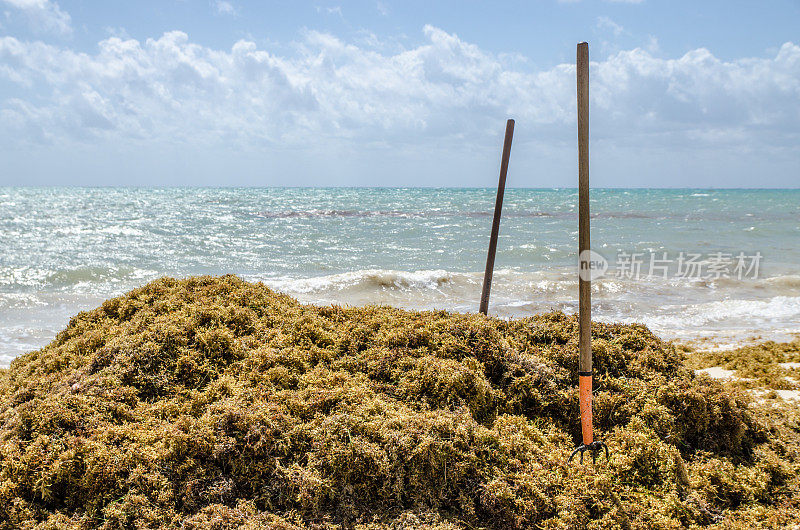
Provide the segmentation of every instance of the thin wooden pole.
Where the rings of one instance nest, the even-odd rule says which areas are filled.
[[[579,396],[581,423],[583,444],[573,451],[568,460],[580,453],[582,463],[584,451],[590,451],[594,462],[597,452],[603,449],[608,460],[609,452],[608,447],[604,442],[593,440],[592,408],[592,361],[591,338],[591,267],[590,232],[589,169],[589,66],[588,43],[582,42],[577,45],[576,75],[577,79],[577,93],[579,180],[578,202],[579,248]]]
[[[579,267],[588,267],[588,263],[584,264],[584,251],[590,250],[589,153],[589,66],[588,43],[582,42],[577,45],[577,99],[579,178],[578,208],[579,226]],[[586,446],[593,442],[591,401],[592,383],[591,316],[591,283],[589,279],[584,280],[579,273],[579,373],[581,414],[583,441]]]
[[[509,161],[514,128],[515,123],[513,119],[508,119],[506,128],[497,195],[488,253],[479,310],[483,315],[487,314],[490,294],[500,221],[507,173]]]

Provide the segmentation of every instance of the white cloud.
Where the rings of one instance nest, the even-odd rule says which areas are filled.
[[[184,32],[174,31],[143,42],[112,37],[99,43],[98,52],[87,54],[39,42],[24,42],[11,37],[0,38],[0,75],[23,87],[35,88],[36,96],[0,100],[0,138],[6,146],[27,142],[39,143],[144,142],[246,148],[265,144],[285,148],[306,145],[311,137],[318,145],[428,145],[433,141],[462,147],[484,144],[495,135],[498,121],[512,115],[531,141],[552,145],[569,145],[574,135],[574,65],[564,64],[540,71],[524,71],[525,62],[510,62],[438,28],[426,25],[424,44],[392,54],[348,43],[326,33],[307,31],[293,56],[279,56],[248,41],[239,41],[228,50],[211,48],[192,42]],[[673,60],[658,58],[641,48],[620,52],[592,64],[593,139],[613,139],[621,145],[643,142],[682,147],[702,145],[795,148],[800,132],[800,46],[786,42],[774,57],[722,61],[702,47]]]
[[[613,36],[618,36],[624,32],[624,28],[620,25],[615,22],[607,16],[601,16],[597,18],[597,24],[596,24],[599,29],[607,29],[611,31],[615,35]]]
[[[316,11],[319,13],[326,13],[330,15],[335,14],[343,18],[343,12],[341,6],[326,7],[316,6]]]
[[[124,40],[131,38],[129,33],[124,27],[120,27],[106,26],[103,31],[110,37],[117,37]]]
[[[35,30],[42,32],[50,32],[64,35],[72,33],[71,18],[69,14],[61,10],[57,3],[50,0],[0,0],[0,2],[15,8],[27,18]]]
[[[658,40],[654,35],[648,35],[648,42],[645,48],[648,52],[652,53],[656,53],[660,51],[660,48]]]
[[[238,11],[234,5],[230,2],[226,0],[215,0],[211,3],[217,15],[230,15],[234,16],[238,14]]]

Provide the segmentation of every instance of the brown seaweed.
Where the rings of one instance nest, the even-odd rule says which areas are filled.
[[[612,452],[610,461],[581,466],[565,463],[579,436],[577,392],[577,322],[560,312],[512,321],[440,311],[413,312],[385,307],[344,308],[303,305],[264,286],[226,276],[158,280],[74,317],[49,346],[18,358],[0,377],[0,528],[438,528],[671,528],[720,524],[730,527],[779,526],[798,520],[798,420],[793,410],[754,406],[743,391],[722,386],[683,367],[685,352],[638,325],[593,324],[596,383],[595,425]]]

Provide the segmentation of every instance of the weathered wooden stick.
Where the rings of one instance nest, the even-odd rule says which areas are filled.
[[[514,128],[515,121],[510,118],[507,122],[504,143],[496,202],[488,252],[484,279],[479,310],[482,314],[487,314],[497,243],[505,185],[509,161]]]
[[[574,450],[568,460],[580,453],[582,463],[584,451],[590,451],[594,462],[598,451],[604,450],[608,460],[609,452],[607,445],[601,441],[593,439],[592,409],[592,361],[591,338],[591,284],[593,263],[590,247],[589,154],[589,68],[588,45],[585,41],[577,45],[577,93],[579,180],[578,202],[579,250],[579,396],[581,423],[583,444]]]
[[[584,268],[584,258],[588,259],[584,251],[590,251],[589,152],[589,67],[588,44],[584,42],[577,44],[577,98],[579,181],[578,207],[579,227],[579,267]],[[591,404],[592,382],[591,319],[591,283],[589,279],[584,279],[579,273],[579,369],[580,397],[583,439],[585,446],[593,442],[592,426],[592,409]]]

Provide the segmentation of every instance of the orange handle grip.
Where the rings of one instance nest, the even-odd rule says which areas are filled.
[[[582,427],[583,443],[586,445],[593,443],[592,420],[592,376],[585,376],[581,375],[579,378],[579,395],[581,422]]]

